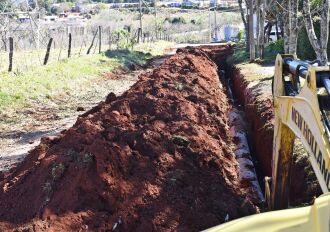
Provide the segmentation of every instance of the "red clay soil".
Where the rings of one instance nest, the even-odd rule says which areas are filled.
[[[231,70],[231,76],[233,81],[234,91],[235,96],[240,104],[244,105],[244,110],[248,119],[250,126],[254,154],[259,163],[259,167],[265,176],[272,176],[272,170],[271,165],[272,159],[273,135],[274,114],[272,96],[270,95],[263,98],[259,97],[260,93],[259,93],[257,88],[250,89],[248,86],[249,83],[240,72],[239,70],[235,68]]]
[[[238,180],[238,165],[233,153],[234,143],[228,133],[227,111],[231,108],[217,75],[217,66],[203,51],[196,48],[180,50],[163,64],[152,72],[141,75],[139,81],[128,91],[118,97],[110,93],[106,101],[79,117],[75,125],[57,137],[43,139],[41,143],[19,166],[15,168],[1,181],[0,204],[0,230],[8,230],[14,228],[18,231],[181,231],[198,231],[224,222],[229,215],[229,220],[258,212],[258,210],[247,197]],[[219,51],[228,52],[230,47],[223,46]]]

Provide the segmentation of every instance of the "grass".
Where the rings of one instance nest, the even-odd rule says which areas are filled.
[[[245,46],[237,45],[236,49],[235,47],[233,55],[228,58],[227,61],[230,64],[240,64],[249,62],[249,55],[247,51],[246,50]]]
[[[0,80],[0,113],[5,111],[8,108],[12,108],[23,107],[29,100],[41,102],[45,102],[54,98],[60,98],[62,94],[73,94],[73,93],[81,90],[81,88],[86,87],[86,83],[98,78],[103,73],[108,72],[122,65],[124,66],[133,63],[143,64],[152,55],[140,52],[125,50],[116,50],[100,54],[95,54],[61,61],[44,66],[34,67],[24,72],[16,72],[12,73],[2,72]]]
[[[174,45],[175,43],[173,42],[163,41],[159,41],[155,43],[143,43],[135,45],[134,50],[142,52],[147,52],[151,54],[153,56],[157,56],[162,55],[164,54],[164,50],[169,47]]]
[[[4,139],[0,139],[0,147],[4,144],[11,144],[16,135],[22,132],[28,132],[32,134],[36,131],[46,132],[53,129],[53,125],[56,120],[64,125],[71,122],[70,118],[78,114],[77,107],[89,107],[100,101],[110,92],[120,93],[134,83],[134,78],[121,80],[109,79],[105,74],[121,66],[130,68],[134,64],[143,65],[150,58],[154,55],[163,54],[164,50],[171,43],[160,41],[153,44],[140,44],[132,50],[113,50],[98,54],[94,54],[55,61],[45,66],[36,65],[30,67],[26,72],[0,72],[0,135]]]
[[[277,41],[279,42],[271,43],[265,47],[264,51],[264,55],[263,59],[258,59],[258,63],[262,64],[266,64],[266,65],[274,63],[277,55],[279,53],[284,53],[282,46],[282,41]],[[232,56],[227,61],[231,64],[241,64],[248,63],[249,61],[249,54],[246,50],[245,44],[237,44],[237,45]]]

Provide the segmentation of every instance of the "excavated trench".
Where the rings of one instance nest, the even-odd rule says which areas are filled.
[[[265,123],[272,121],[272,106],[269,104],[270,114],[271,118],[261,119],[255,107],[256,105],[255,99],[251,97],[252,93],[248,93],[247,85],[242,85],[244,79],[236,68],[230,64],[227,63],[228,57],[232,55],[231,51],[226,54],[218,53],[213,47],[204,48],[218,67],[218,74],[221,81],[226,87],[226,93],[230,100],[233,109],[229,112],[229,116],[231,128],[230,133],[234,137],[237,147],[235,152],[237,161],[239,162],[241,183],[246,189],[250,193],[250,197],[254,198],[254,203],[260,207],[262,211],[265,207],[264,188],[264,178],[266,175],[271,176],[270,168],[272,147],[272,130],[265,132]],[[262,139],[266,143],[260,142]]]
[[[258,179],[262,179],[263,174],[269,175],[272,133],[265,125],[272,120],[271,102],[264,108],[261,115],[250,104],[244,83],[235,75],[241,75],[226,63],[226,58],[231,55],[232,48],[228,46],[205,46],[201,48],[191,48],[179,49],[176,54],[168,59],[158,68],[140,76],[138,82],[120,97],[110,93],[106,100],[79,117],[75,125],[54,138],[44,138],[39,146],[30,153],[24,161],[0,179],[0,230],[6,231],[17,227],[22,230],[43,231],[51,230],[62,231],[157,231],[199,231],[235,219],[260,212],[260,207],[264,199]],[[233,84],[232,90],[224,86]],[[228,84],[229,79],[234,81]]]

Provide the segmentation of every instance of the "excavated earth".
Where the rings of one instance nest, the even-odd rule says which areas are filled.
[[[232,109],[226,94],[217,74],[218,68],[213,59],[220,65],[220,57],[228,55],[232,49],[228,46],[222,46],[210,53],[210,49],[189,48],[178,50],[177,54],[168,59],[158,68],[151,72],[142,74],[136,84],[122,95],[117,97],[112,93],[96,107],[80,116],[73,127],[62,132],[60,136],[44,138],[39,146],[31,152],[23,162],[2,177],[0,195],[0,230],[31,231],[198,231],[237,218],[256,213],[260,211],[248,196],[239,179],[238,163],[234,155],[235,141],[229,134],[228,112]]]

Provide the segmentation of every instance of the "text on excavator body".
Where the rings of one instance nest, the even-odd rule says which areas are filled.
[[[292,121],[295,123],[302,133],[310,148],[316,160],[321,172],[326,184],[329,191],[330,191],[330,185],[329,187],[330,181],[330,173],[328,169],[328,166],[325,161],[317,143],[314,136],[308,126],[306,122],[298,111],[293,107],[292,108],[292,112],[291,117],[292,115]]]

